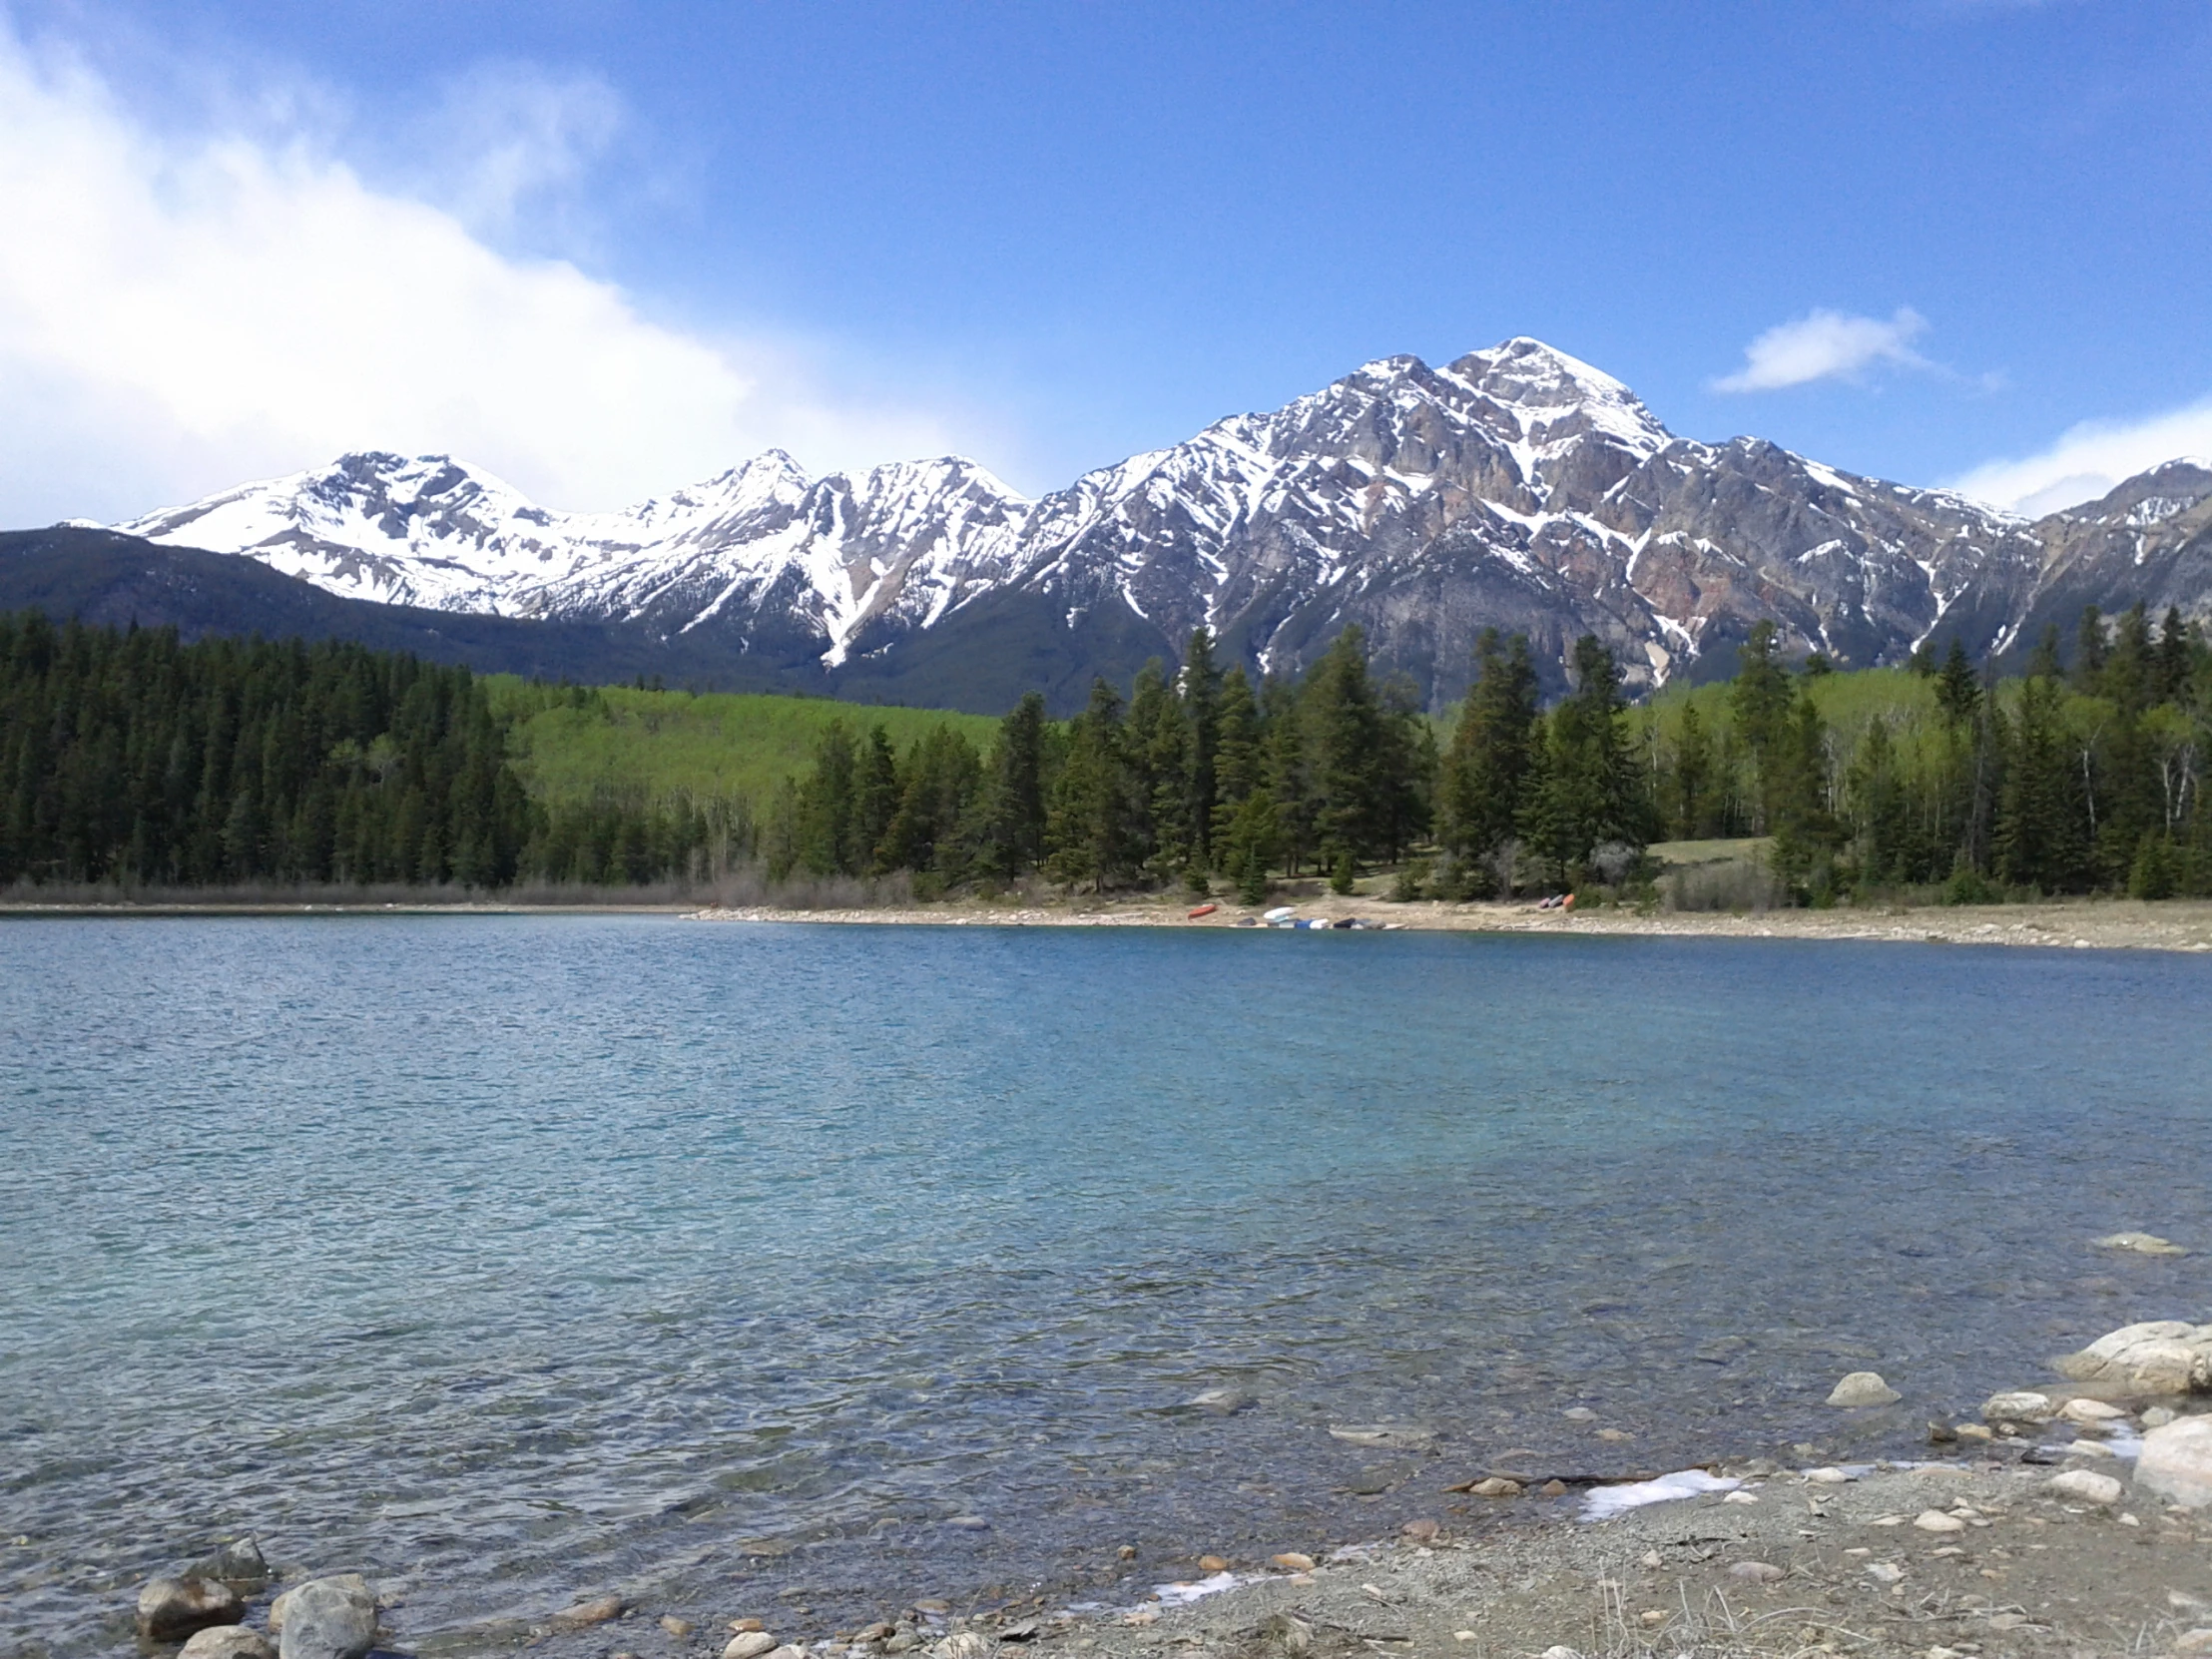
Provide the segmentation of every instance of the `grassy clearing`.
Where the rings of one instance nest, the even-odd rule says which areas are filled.
[[[822,732],[836,719],[858,734],[879,723],[900,752],[942,723],[961,731],[980,749],[987,747],[999,723],[988,717],[928,710],[856,705],[821,699],[744,694],[694,694],[609,687],[574,694],[505,677],[489,680],[495,711],[515,718],[509,754],[532,795],[551,804],[584,800],[604,791],[704,797],[741,796],[764,805],[786,777],[806,771]]]

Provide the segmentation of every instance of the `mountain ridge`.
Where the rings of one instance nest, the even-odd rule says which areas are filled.
[[[491,474],[445,457],[356,452],[321,468],[238,487],[114,527],[158,544],[247,556],[336,594],[403,606],[552,622],[617,625],[797,683],[974,703],[1026,662],[1058,683],[1127,675],[1148,655],[1173,656],[1197,625],[1258,671],[1301,671],[1348,622],[1365,626],[1382,668],[1410,675],[1431,707],[1463,691],[1474,639],[1486,625],[1529,633],[1546,685],[1561,688],[1575,637],[1593,632],[1614,649],[1632,691],[1731,671],[1734,647],[1759,621],[1775,622],[1791,652],[1823,651],[1847,667],[1896,662],[1938,633],[1956,636],[1977,658],[2004,654],[2065,607],[2138,597],[2200,618],[2212,610],[2211,471],[2176,461],[2089,503],[2030,522],[1955,494],[1854,475],[1754,437],[1713,444],[1676,436],[1620,380],[1540,341],[1522,335],[1435,367],[1410,354],[1378,358],[1276,410],[1227,416],[1181,443],[1133,456],[1030,500],[963,456],[810,476],[782,449],[616,513],[564,514],[541,508]]]

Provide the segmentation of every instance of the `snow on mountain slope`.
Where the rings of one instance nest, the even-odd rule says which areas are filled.
[[[614,514],[560,514],[536,507],[498,479],[446,458],[361,454],[116,527],[158,542],[243,554],[346,596],[523,617],[641,622],[665,635],[726,639],[733,650],[823,673],[867,661],[887,674],[920,637],[996,626],[1079,665],[1108,638],[1174,651],[1193,626],[1215,628],[1230,651],[1265,669],[1298,671],[1348,622],[1363,624],[1386,666],[1412,674],[1432,704],[1459,695],[1482,627],[1525,630],[1554,685],[1580,633],[1605,638],[1637,687],[1731,668],[1734,644],[1769,619],[1795,650],[1823,649],[1848,665],[1897,661],[1937,628],[1956,633],[1976,652],[2009,646],[2034,608],[2045,569],[2089,559],[2109,576],[2111,535],[2149,536],[2161,547],[2197,521],[2193,477],[2127,497],[2120,518],[2061,538],[1953,495],[1855,477],[1752,438],[1710,445],[1676,438],[1615,378],[1531,338],[1516,338],[1434,368],[1409,355],[1379,359],[1275,411],[1226,417],[1180,445],[1131,457],[1029,503],[971,462],[947,457],[811,480],[779,450],[704,483]]]

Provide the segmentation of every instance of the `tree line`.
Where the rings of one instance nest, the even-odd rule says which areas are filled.
[[[470,672],[340,643],[179,640],[173,630],[107,630],[0,616],[0,880],[195,886],[266,880],[314,883],[623,884],[706,877],[758,862],[771,878],[904,876],[918,895],[1039,877],[1081,891],[1173,887],[1260,899],[1278,876],[1326,875],[1342,891],[1375,866],[1395,865],[1398,896],[1473,897],[1647,883],[1654,840],[1766,836],[1768,869],[1786,896],[1810,904],[1935,887],[1953,898],[2124,890],[2148,897],[2212,892],[2212,815],[2202,808],[2202,761],[2212,729],[2212,651],[2172,612],[2154,627],[2140,606],[2115,619],[2085,612],[2069,650],[2049,631],[2010,680],[1975,671],[1959,646],[1917,654],[1911,672],[1836,673],[1821,656],[1787,664],[1772,626],[1754,628],[1731,681],[1628,706],[1615,659],[1594,636],[1576,642],[1566,698],[1544,709],[1528,640],[1485,632],[1457,718],[1432,723],[1407,682],[1377,677],[1355,626],[1300,679],[1220,665],[1211,635],[1195,631],[1178,667],[1149,663],[1127,693],[1099,679],[1082,714],[1060,723],[1030,694],[980,747],[946,724],[898,750],[880,725],[830,719],[807,768],[765,802],[614,791],[552,804],[534,800],[507,754],[507,723]],[[532,687],[529,696],[590,706],[591,689]]]
[[[1681,837],[1773,835],[1773,868],[1794,898],[1820,904],[1848,894],[1939,885],[1958,901],[2017,895],[2125,891],[2141,897],[2212,893],[2212,814],[2203,809],[2203,763],[2212,734],[2212,651],[2173,609],[2154,627],[2140,604],[2115,619],[2084,610],[2067,660],[2057,628],[2046,629],[2017,677],[2001,681],[1974,669],[1955,639],[1941,658],[1925,648],[1913,660],[1906,696],[1853,716],[1841,681],[1817,655],[1794,672],[1781,662],[1772,628],[1755,629],[1721,705],[1704,716],[1696,699],[1653,709],[1640,736],[1653,804],[1668,832]]]
[[[683,801],[596,800],[550,810],[531,800],[506,755],[504,728],[471,672],[350,644],[212,639],[184,645],[174,630],[93,629],[28,613],[0,622],[0,881],[202,887],[254,882],[507,886],[523,878],[634,883],[697,867],[710,848],[728,841],[729,814]]]

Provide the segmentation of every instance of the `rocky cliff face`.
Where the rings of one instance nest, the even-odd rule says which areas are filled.
[[[1634,688],[1732,672],[1735,647],[1759,620],[1775,621],[1792,651],[1824,650],[1847,667],[1898,661],[1931,635],[1957,635],[1976,656],[2009,649],[2045,614],[2144,599],[2201,616],[2212,602],[2211,473],[2183,464],[2131,481],[2103,502],[2030,525],[1954,495],[1848,475],[1753,438],[1715,446],[1673,437],[1620,381],[1523,337],[1434,368],[1409,355],[1381,359],[1275,412],[1228,417],[1184,443],[1093,472],[1035,502],[1019,497],[973,462],[948,458],[813,479],[776,451],[708,482],[615,514],[553,514],[492,477],[445,458],[362,454],[117,527],[161,543],[243,554],[348,597],[516,617],[634,624],[831,688],[996,708],[1031,684],[1073,701],[1093,672],[1122,677],[1202,624],[1258,669],[1298,672],[1349,622],[1365,627],[1384,667],[1411,675],[1433,705],[1460,695],[1481,628],[1526,631],[1555,688],[1575,637],[1594,632],[1614,647]]]

